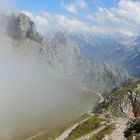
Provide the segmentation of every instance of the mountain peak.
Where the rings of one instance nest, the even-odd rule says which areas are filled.
[[[10,21],[9,22],[10,35],[13,37],[26,37],[38,42],[42,42],[43,41],[43,37],[38,33],[36,29],[35,24],[27,15],[23,13],[19,13],[18,15],[14,15],[12,16]]]
[[[53,42],[58,43],[56,44],[64,45],[68,42],[68,38],[66,34],[65,33],[61,31],[57,31],[53,39]]]

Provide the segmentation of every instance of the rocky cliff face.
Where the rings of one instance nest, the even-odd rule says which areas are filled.
[[[78,66],[76,70],[77,70],[75,76],[78,80],[85,84],[87,88],[94,89],[98,89],[98,92],[101,92],[106,90],[109,89],[113,88],[119,85],[120,85],[121,81],[126,81],[128,77],[127,73],[124,69],[117,65],[113,63],[109,62],[97,62],[83,56],[78,56],[78,60],[77,65]]]
[[[139,140],[140,138],[140,81],[135,79],[129,79],[129,81],[123,84],[119,87],[113,90],[110,94],[105,96],[105,99],[97,108],[100,113],[107,118],[110,117],[110,121],[111,119],[113,120],[109,122],[112,123],[112,122],[116,124],[116,128],[114,131],[115,133],[117,129],[118,130],[113,140],[117,138],[118,133],[122,135],[123,137],[123,139],[121,140]],[[123,120],[123,122],[120,122],[120,120]],[[124,129],[121,129],[121,127],[124,127]],[[124,121],[124,125],[123,123]]]
[[[106,109],[114,115],[118,117],[122,117],[133,118],[140,117],[140,81],[138,80],[133,80],[129,83],[125,84],[125,86],[119,87],[114,93],[114,91],[106,97],[104,102],[101,105],[102,107]]]
[[[15,37],[27,37],[33,40],[38,42],[42,42],[43,41],[43,37],[38,33],[36,29],[35,24],[29,17],[22,13],[19,13],[21,14],[11,16],[9,22],[8,29],[8,33],[9,31],[10,36]]]

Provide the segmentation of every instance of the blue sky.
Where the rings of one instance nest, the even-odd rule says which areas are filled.
[[[17,9],[18,13],[20,11],[27,11],[37,15],[39,13],[43,11],[44,13],[45,11],[51,14],[56,14],[63,15],[70,18],[75,18],[84,22],[85,20],[87,21],[85,18],[86,13],[87,15],[91,13],[96,11],[98,7],[111,8],[109,7],[116,6],[119,1],[120,0],[14,0],[16,1]],[[84,6],[82,7],[76,3],[81,3],[83,2],[87,7],[85,8]],[[70,8],[73,8],[73,11],[75,8],[75,12],[70,10]],[[87,22],[89,23],[93,23],[90,21]],[[75,14],[76,13],[78,14]]]
[[[57,13],[60,12],[60,14],[62,9],[60,7],[60,1],[58,0],[35,0],[37,1],[33,0],[15,0],[17,1],[18,9],[19,10],[29,11],[35,13],[42,11],[48,11],[53,13]]]
[[[65,31],[74,32],[88,32],[96,34],[99,34],[111,36],[121,36],[119,35],[129,36],[140,35],[140,29],[139,31],[140,23],[140,0],[15,0],[16,6],[16,11],[21,12],[21,11],[25,13],[33,19],[36,23],[37,27],[40,31],[45,33],[45,32],[54,30],[55,31],[60,29]]]
[[[16,0],[16,1],[18,8],[19,12],[20,10],[29,11],[35,13],[42,11],[47,11],[51,13],[63,14],[67,14],[67,13],[64,9],[61,4],[63,2],[67,4],[70,4],[74,2],[76,0],[62,0],[64,1],[60,0]],[[91,8],[89,9],[94,11],[96,8],[100,6],[108,8],[113,6],[117,4],[118,2],[118,0],[85,0],[85,1],[89,6]]]

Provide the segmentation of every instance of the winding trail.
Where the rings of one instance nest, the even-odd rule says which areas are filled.
[[[37,134],[26,139],[27,140],[32,140],[46,133],[48,130],[45,130]]]
[[[81,89],[82,90],[87,91],[85,92],[90,92],[96,94],[100,99],[98,103],[100,104],[101,103],[104,101],[104,98],[101,93],[98,92],[94,90],[90,89],[86,88],[88,87],[79,86],[81,85],[79,81],[75,80],[74,82],[73,80],[74,85]]]
[[[123,118],[117,118],[116,120],[112,120],[112,123],[115,123],[115,129],[112,133],[112,134],[105,137],[104,138],[103,140],[126,140],[125,135],[124,137],[124,132],[126,128],[126,126],[127,120],[126,120]]]
[[[85,122],[90,119],[90,118],[94,116],[94,114],[91,115],[91,116],[85,119],[78,123],[76,123],[71,127],[69,128],[65,131],[57,138],[54,140],[64,140],[69,136],[72,131],[76,129],[79,125]]]
[[[102,103],[104,100],[103,95],[102,97],[101,93],[99,93],[93,90],[88,89],[83,87],[78,87],[81,89],[85,91],[93,93],[97,95],[97,97],[98,95],[100,99],[98,103]]]
[[[104,125],[91,132],[75,140],[86,140],[84,139],[90,138],[95,135],[107,127]],[[119,138],[119,140],[120,140],[120,139]]]

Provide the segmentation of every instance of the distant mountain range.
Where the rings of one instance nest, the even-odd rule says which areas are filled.
[[[113,51],[119,47],[120,47],[121,44],[119,42],[112,38],[109,38],[101,36],[97,36],[90,34],[75,34],[73,35],[74,34],[70,35],[70,37],[72,40],[73,41],[80,46],[81,50],[82,53],[88,56],[93,59],[98,60],[102,60],[106,59],[109,55],[111,55]]]
[[[78,45],[82,53],[87,56],[94,60],[99,61],[110,61],[117,64],[121,66],[127,70],[130,76],[134,76],[135,77],[140,78],[140,40],[140,36],[132,37],[126,40],[118,40],[111,38],[107,37],[103,37],[86,34],[84,35],[80,34],[76,34],[74,35],[70,35],[71,40],[74,42]]]
[[[122,66],[128,71],[129,75],[140,78],[140,37],[138,36],[139,37],[135,37],[123,42],[124,43],[121,43],[120,47],[119,47],[115,50],[113,52],[110,56],[108,56],[107,60],[111,60]]]

